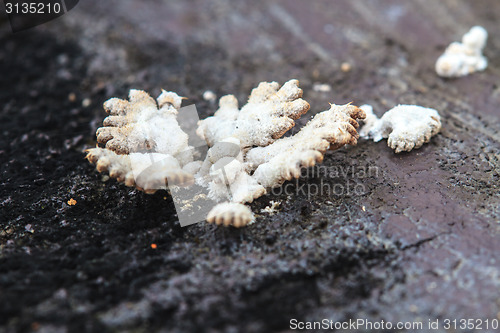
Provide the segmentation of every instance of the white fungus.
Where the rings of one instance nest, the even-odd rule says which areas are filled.
[[[462,38],[462,42],[454,42],[449,45],[443,54],[437,60],[435,67],[435,69],[438,75],[444,77],[458,77],[465,76],[471,73],[484,70],[488,64],[486,57],[483,56],[482,51],[486,43],[488,35],[487,31],[482,26],[473,26]]]
[[[187,134],[181,129],[176,119],[183,98],[172,92],[163,92],[156,101],[143,91],[131,90],[128,101],[113,98],[103,105],[110,116],[103,121],[104,126],[97,130],[97,141],[106,147],[89,149],[87,159],[96,165],[99,172],[108,171],[111,177],[149,193],[165,187],[165,183],[187,185],[195,179],[198,184],[208,189],[208,197],[219,202],[208,214],[207,221],[225,225],[243,226],[253,221],[253,213],[244,205],[265,194],[268,188],[279,186],[286,180],[300,177],[301,168],[312,166],[321,161],[326,150],[339,148],[346,144],[356,145],[358,121],[366,116],[360,108],[349,104],[340,106],[332,104],[329,109],[317,114],[296,135],[280,138],[295,125],[294,121],[309,110],[309,104],[301,98],[302,93],[297,80],[289,80],[281,88],[277,82],[262,82],[252,92],[247,103],[239,110],[236,98],[231,95],[223,96],[219,102],[220,108],[213,116],[199,122],[196,133],[205,140],[210,148],[204,160],[197,160],[193,149],[188,144]],[[148,166],[151,159],[155,162],[152,167]]]
[[[431,137],[438,133],[441,128],[440,116],[436,110],[414,105],[399,105],[388,111],[379,119],[373,113],[371,105],[363,105],[362,108],[367,115],[365,124],[360,131],[360,137],[367,139],[373,139],[376,143],[387,137],[389,147],[393,149],[397,153],[419,148],[425,143],[429,142]]]
[[[249,207],[244,205],[240,203],[228,202],[224,202],[217,205],[211,210],[207,216],[207,221],[210,223],[214,223],[218,225],[222,225],[227,226],[232,225],[236,227],[241,227],[246,225],[252,222],[254,218],[253,214]]]
[[[209,90],[208,90],[203,93],[203,99],[210,102],[215,101],[217,97],[215,93],[213,91]]]
[[[330,92],[331,90],[331,86],[329,84],[321,83],[315,83],[313,86],[313,90],[317,92]]]

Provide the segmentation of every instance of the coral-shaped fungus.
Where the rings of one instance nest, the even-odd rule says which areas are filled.
[[[280,186],[284,181],[299,177],[301,168],[310,167],[323,160],[323,154],[329,149],[337,149],[347,144],[356,145],[358,136],[358,120],[365,117],[364,111],[353,105],[332,105],[328,110],[318,113],[296,134],[286,137],[281,137],[295,125],[295,121],[309,110],[309,104],[301,98],[302,93],[297,80],[290,80],[280,88],[277,82],[262,82],[252,91],[247,103],[240,109],[234,95],[223,96],[219,102],[219,108],[214,115],[199,122],[196,133],[205,140],[209,148],[206,156],[200,158],[188,143],[188,136],[182,129],[177,119],[182,100],[176,93],[163,91],[156,101],[144,91],[130,90],[129,101],[113,98],[104,103],[104,107],[109,115],[97,131],[99,147],[88,150],[87,159],[95,164],[99,172],[109,171],[110,177],[150,194],[169,185],[189,186],[194,182],[208,190],[208,198],[220,202],[208,213],[207,221],[225,225],[244,226],[254,219],[250,209],[244,205],[265,194],[269,188]]]

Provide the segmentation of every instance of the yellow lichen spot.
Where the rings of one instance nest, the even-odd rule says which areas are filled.
[[[67,204],[71,206],[76,205],[77,201],[75,199],[71,198],[71,199],[67,201]]]

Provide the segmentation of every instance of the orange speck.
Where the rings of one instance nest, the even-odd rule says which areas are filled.
[[[151,247],[152,249],[156,249],[157,248],[157,244],[153,243],[152,242]]]
[[[77,201],[72,198],[71,199],[67,201],[67,204],[71,206],[76,205]]]

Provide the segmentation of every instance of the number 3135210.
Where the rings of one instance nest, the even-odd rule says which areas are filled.
[[[57,2],[53,3],[45,3],[27,2],[25,3],[6,3],[6,13],[9,14],[55,14],[60,13],[62,9],[61,4]]]
[[[450,329],[454,330],[459,329],[465,329],[476,330],[487,329],[487,330],[491,329],[495,329],[495,330],[499,328],[499,320],[497,319],[488,320],[488,319],[482,320],[484,319],[462,319],[456,320],[458,319],[451,320],[446,318],[443,322],[443,329]]]

